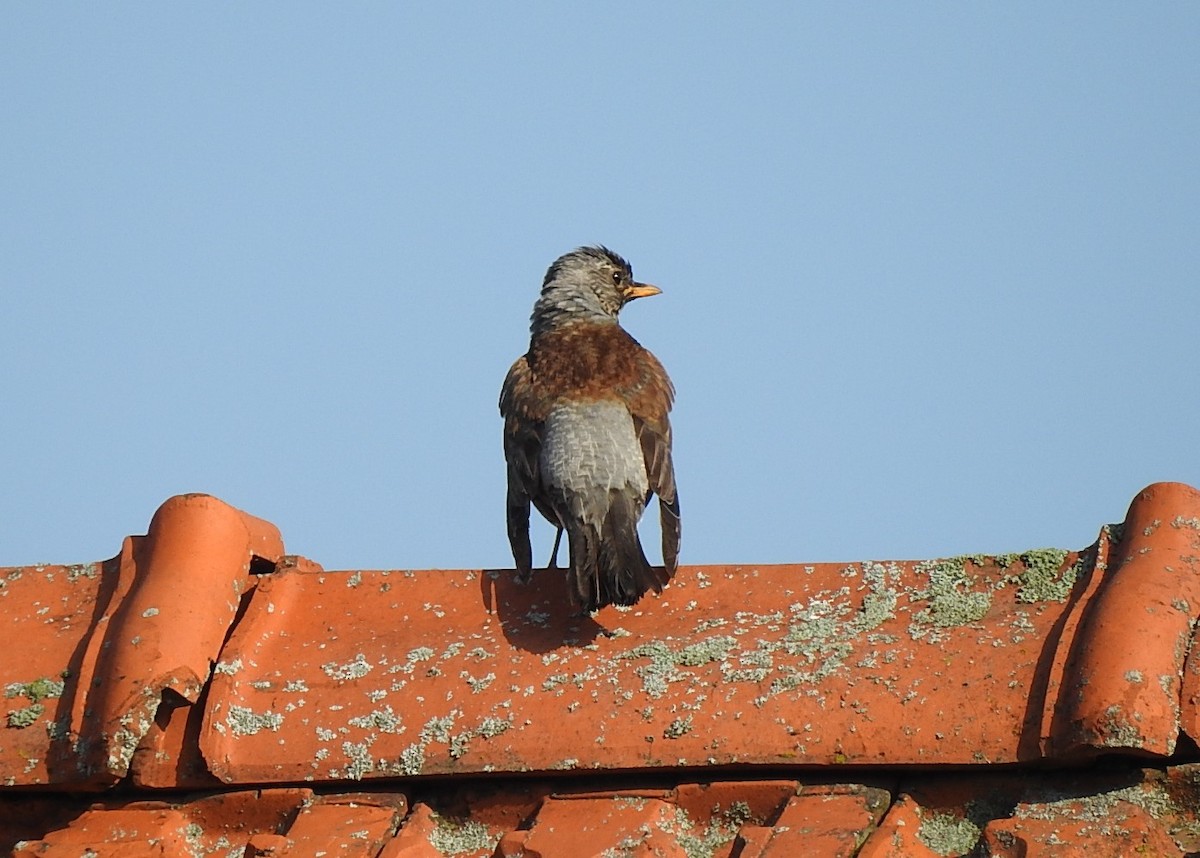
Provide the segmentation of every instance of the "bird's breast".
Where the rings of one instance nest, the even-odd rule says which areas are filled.
[[[644,459],[635,431],[632,418],[626,406],[618,400],[577,400],[561,402],[553,406],[545,420],[539,462],[543,482],[549,486],[574,492],[580,492],[598,489],[636,489],[639,494],[646,493],[648,482]]]
[[[601,399],[624,387],[636,382],[643,372],[644,351],[632,337],[616,324],[601,325],[579,322],[533,338],[527,358],[536,388],[544,396],[555,398],[562,396]]]

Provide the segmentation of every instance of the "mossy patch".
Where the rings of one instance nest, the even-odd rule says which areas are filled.
[[[687,858],[712,858],[719,850],[723,850],[733,841],[741,827],[753,819],[749,808],[744,802],[736,802],[723,812],[716,807],[712,816],[704,826],[694,821],[684,809],[675,807],[674,814],[658,823],[660,830],[672,836],[683,850]]]
[[[972,853],[982,834],[980,827],[970,819],[943,813],[935,813],[923,817],[918,832],[918,838],[933,851],[941,855],[952,856],[967,855]]]
[[[489,851],[495,848],[500,836],[493,833],[483,824],[477,821],[454,819],[433,814],[435,826],[429,837],[430,844],[442,855],[449,856]]]
[[[394,734],[403,732],[404,728],[400,717],[395,713],[390,705],[386,705],[381,709],[377,709],[366,715],[349,718],[348,722],[351,726]]]
[[[982,619],[991,607],[992,591],[986,579],[966,575],[967,557],[955,557],[919,563],[915,568],[916,573],[927,575],[928,583],[925,589],[913,593],[913,599],[928,601],[928,606],[915,614],[909,631],[915,639],[922,637],[929,627],[944,628],[962,626]],[[984,585],[982,589],[975,589],[980,583]]]
[[[61,697],[65,688],[64,680],[47,677],[41,677],[26,683],[9,683],[4,688],[4,697],[11,699],[22,697],[29,701],[28,706],[7,711],[6,726],[15,729],[24,729],[37,722],[45,712],[45,706],[42,701]]]
[[[693,728],[693,720],[691,714],[683,718],[678,718],[672,721],[670,725],[664,729],[663,734],[664,738],[671,739],[678,739],[690,732]]]
[[[254,735],[263,730],[277,732],[282,724],[284,715],[270,711],[256,713],[247,707],[232,705],[227,712],[225,721],[234,735],[241,736]]]
[[[1054,547],[993,556],[975,554],[925,561],[917,564],[914,572],[928,577],[925,589],[916,589],[911,593],[913,601],[924,600],[929,604],[914,614],[909,630],[914,639],[926,638],[933,643],[945,637],[939,630],[968,625],[984,618],[991,608],[995,592],[1012,585],[1017,587],[1016,601],[1025,604],[1054,601],[1063,602],[1068,598],[1084,566],[1083,557],[1067,566],[1068,551]]]
[[[635,672],[642,680],[644,692],[653,698],[660,698],[667,692],[669,683],[681,677],[677,668],[681,666],[694,667],[725,660],[731,650],[737,646],[737,640],[730,636],[715,636],[676,650],[663,641],[650,641],[619,655],[618,659],[648,658],[648,664],[638,667]]]
[[[10,710],[7,714],[7,727],[17,729],[23,729],[32,725],[44,714],[45,707],[39,703],[34,703],[27,707],[16,710]]]
[[[53,679],[49,677],[42,677],[27,683],[10,683],[5,686],[4,692],[6,698],[23,697],[36,704],[45,699],[62,697],[66,682],[60,679]]]
[[[1072,590],[1079,573],[1079,563],[1063,568],[1069,552],[1061,549],[1047,548],[1027,551],[1020,555],[1020,559],[1026,570],[1015,577],[1019,585],[1017,600],[1024,603],[1051,601],[1064,602]]]

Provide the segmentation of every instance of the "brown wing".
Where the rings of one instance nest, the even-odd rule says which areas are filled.
[[[523,356],[516,360],[510,369],[503,384],[499,404],[500,412],[505,421],[504,432],[504,450],[510,477],[510,491],[516,487],[527,497],[532,497],[536,490],[537,482],[537,464],[542,423],[546,415],[538,406],[531,382],[531,375],[527,359]],[[515,478],[516,486],[511,483]]]
[[[543,424],[548,410],[548,402],[536,391],[527,358],[523,355],[511,367],[502,386],[499,408],[504,421],[503,445],[507,467],[507,528],[518,576],[522,580],[528,580],[532,573],[532,556],[529,535],[529,517],[531,501],[548,521],[557,524],[557,519],[541,492],[538,461],[541,448]]]
[[[671,576],[676,571],[681,537],[680,509],[673,466],[671,429],[668,415],[674,399],[674,388],[662,365],[653,354],[639,345],[637,359],[633,365],[638,368],[629,385],[620,391],[630,409],[641,446],[646,467],[650,492],[659,496],[664,566]]]
[[[499,404],[500,412],[504,419],[503,445],[507,469],[507,492],[506,511],[507,531],[519,580],[528,580],[532,574],[532,552],[529,535],[530,501],[536,490],[538,475],[538,458],[541,442],[541,421],[532,419],[530,373],[526,359],[523,355],[511,367],[503,384]]]

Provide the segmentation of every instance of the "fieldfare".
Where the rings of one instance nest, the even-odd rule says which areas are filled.
[[[634,605],[650,588],[659,593],[676,571],[681,529],[668,417],[675,391],[661,363],[618,324],[618,312],[632,299],[660,294],[658,287],[634,281],[629,262],[605,247],[583,247],[559,257],[548,269],[532,313],[530,350],[513,364],[503,384],[499,405],[504,421],[504,448],[508,473],[507,528],[519,581],[528,582],[533,574],[529,530],[530,502],[558,529],[549,568],[554,568],[563,530],[567,533],[569,553],[568,585],[573,601],[589,613],[609,604]],[[651,567],[644,554],[636,528],[643,511],[655,493],[659,499],[664,567]]]

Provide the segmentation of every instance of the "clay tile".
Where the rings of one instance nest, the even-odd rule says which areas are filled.
[[[78,858],[81,854],[98,858],[147,858],[152,855],[167,858],[192,858],[195,854],[189,839],[190,833],[186,817],[177,810],[165,807],[135,809],[95,810],[84,813],[65,828],[51,833],[42,840],[23,843],[13,850],[14,858]]]
[[[313,792],[307,788],[287,787],[261,790],[239,790],[215,793],[188,802],[180,807],[191,822],[201,830],[215,848],[216,842],[222,838],[237,845],[260,833],[284,833],[303,809],[315,801]]]
[[[386,844],[379,854],[379,858],[442,858],[447,855],[460,855],[464,858],[480,854],[491,855],[501,835],[475,820],[441,816],[425,803],[417,803],[394,838]]]
[[[570,855],[598,855],[608,850],[613,854],[637,856],[662,856],[666,858],[688,858],[678,838],[691,833],[691,827],[675,806],[664,800],[631,796],[611,796],[604,798],[570,798],[548,799],[538,813],[524,842],[526,858],[552,858]]]
[[[948,855],[966,854],[967,850],[957,852],[952,849],[933,850],[921,837],[923,820],[920,806],[909,795],[902,795],[888,810],[879,824],[857,853],[857,858],[937,858]]]
[[[761,822],[774,820],[791,797],[795,796],[801,789],[801,785],[795,780],[759,780],[755,781],[720,781],[704,784],[686,784],[678,786],[672,793],[673,802],[688,814],[691,819],[707,822],[714,814],[727,814],[734,808],[747,819]]]
[[[116,577],[117,561],[73,565],[35,566],[0,569],[0,653],[0,689],[4,690],[0,708],[0,784],[11,787],[80,781],[71,741],[72,706],[84,660],[84,646],[98,614],[109,597]]]
[[[263,554],[279,556],[283,547],[272,526],[207,495],[181,495],[166,501],[155,514],[146,537],[126,547],[121,556],[121,578],[129,580],[127,593],[111,608],[107,624],[100,622],[89,649],[95,654],[95,671],[85,699],[75,701],[80,736],[98,739],[93,767],[115,778],[124,775],[142,737],[147,733],[162,702],[196,703],[247,588],[252,557]]]
[[[195,705],[187,705],[179,698],[166,694],[154,717],[154,721],[138,743],[130,764],[130,775],[133,783],[140,787],[161,788],[210,788],[220,783],[209,771],[199,749],[199,736],[208,693],[206,688],[199,697]]]
[[[225,668],[214,675],[200,743],[212,772],[226,782],[297,782],[509,771],[547,773],[601,769],[699,769],[735,765],[975,764],[1040,759],[1047,680],[1077,577],[1086,577],[1086,556],[1046,550],[1003,558],[971,557],[938,561],[682,568],[665,594],[629,610],[605,609],[592,618],[569,615],[562,573],[541,573],[531,587],[516,586],[509,573],[467,570],[307,572],[286,569],[262,577],[220,658]]]
[[[1137,722],[1140,733],[1122,746],[1168,752],[1178,731],[1178,686],[1193,597],[1173,569],[1186,567],[1196,493],[1185,486],[1153,486],[1135,500],[1116,559],[1107,529],[1087,552],[1047,551],[914,562],[683,568],[666,593],[628,610],[609,608],[590,618],[569,615],[562,573],[541,573],[532,587],[516,586],[507,572],[332,572],[285,556],[269,525],[206,496],[180,496],[163,505],[145,538],[127,540],[107,595],[95,592],[99,614],[84,650],[70,726],[100,751],[100,770],[111,779],[123,773],[140,746],[135,776],[146,786],[203,785],[207,767],[224,782],[278,783],[504,771],[541,772],[753,765],[964,764],[1011,763],[1123,741],[1112,725]],[[1109,617],[1128,614],[1131,597],[1150,618],[1138,631],[1155,645],[1132,651],[1104,637],[1128,632]],[[273,573],[249,579],[250,561],[265,552],[278,562]],[[221,648],[244,590],[258,584],[227,644]],[[218,657],[202,713],[192,709]]]
[[[682,568],[665,592],[630,609],[608,608],[591,617],[570,616],[562,572],[539,572],[532,586],[517,586],[508,570],[337,571],[285,554],[274,527],[206,496],[180,496],[162,505],[145,537],[128,537],[118,557],[101,564],[0,569],[0,650],[15,655],[0,662],[8,714],[0,729],[0,774],[10,789],[0,808],[0,846],[22,856],[249,855],[504,858],[601,854],[759,858],[793,855],[913,856],[1190,854],[1200,852],[1200,771],[1178,733],[1200,734],[1200,647],[1191,639],[1200,603],[1200,491],[1158,483],[1136,497],[1123,526],[1106,527],[1090,549],[900,562]],[[81,794],[129,772],[123,788],[85,812]],[[1120,752],[1074,775],[1062,766],[1113,750]],[[1157,770],[1134,768],[1146,754],[1172,754]],[[849,774],[875,784],[804,784]],[[222,783],[279,788],[220,790]]]
[[[743,833],[744,846],[738,858],[788,858],[800,855],[812,855],[824,858],[852,858],[889,805],[890,797],[886,791],[855,785],[840,787],[808,787],[790,799],[771,827],[770,836],[764,837],[756,832],[748,837]]]
[[[1004,858],[1036,858],[1071,855],[1093,858],[1125,858],[1137,855],[1148,855],[1184,858],[1185,853],[1149,811],[1128,801],[1104,797],[1056,801],[1049,805],[1020,805],[1012,818],[993,820],[983,831],[983,842],[987,854]]]
[[[1158,483],[1142,491],[1131,504],[1105,580],[1087,610],[1064,677],[1054,745],[1062,753],[1072,753],[1082,748],[1125,749],[1165,755],[1173,753],[1181,724],[1180,700],[1185,658],[1195,622],[1200,616],[1200,491],[1179,483]],[[1195,706],[1188,707],[1188,726],[1197,724]]]
[[[245,846],[244,858],[280,858],[288,854],[288,850],[292,845],[292,841],[284,835],[265,833],[252,835]]]
[[[9,786],[68,782],[78,788],[109,785],[126,772],[140,740],[149,731],[162,704],[187,705],[197,702],[250,580],[248,572],[253,556],[278,556],[283,550],[276,531],[268,524],[206,495],[188,495],[170,499],[156,512],[146,536],[126,538],[119,556],[105,563],[7,570],[0,590],[5,620],[0,626],[0,644],[21,655],[0,665],[0,680],[11,703],[5,725],[8,741],[0,742],[0,775]]]
[[[322,801],[304,807],[285,833],[290,843],[286,851],[287,858],[320,858],[324,856],[342,856],[346,858],[374,858],[395,830],[402,814],[392,807],[352,802]]]

